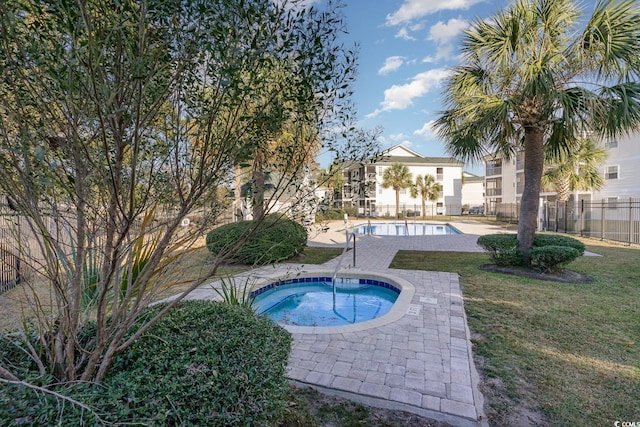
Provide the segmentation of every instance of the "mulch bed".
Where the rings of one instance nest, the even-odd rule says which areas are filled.
[[[535,270],[523,267],[508,267],[498,266],[494,264],[486,264],[480,266],[479,269],[486,271],[513,275],[541,280],[578,284],[588,284],[593,283],[593,279],[582,273],[577,272],[565,269],[554,273],[541,273]]]

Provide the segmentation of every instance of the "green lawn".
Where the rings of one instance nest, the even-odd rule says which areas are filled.
[[[477,267],[490,261],[485,254],[400,251],[392,262],[391,268],[456,272],[460,273],[469,325],[473,335],[474,350],[483,360],[483,371],[490,383],[502,385],[490,392],[504,395],[502,399],[495,399],[489,415],[498,426],[525,401],[542,412],[550,425],[608,426],[617,421],[640,421],[640,250],[585,240],[588,250],[604,256],[600,257],[583,257],[568,265],[570,269],[588,274],[595,282],[586,286],[543,281],[480,271]]]

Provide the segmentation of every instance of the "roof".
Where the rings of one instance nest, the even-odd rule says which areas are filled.
[[[451,157],[422,157],[394,156],[384,156],[374,162],[374,163],[381,164],[400,163],[408,165],[410,164],[429,165],[437,165],[458,166],[462,166],[463,162]]]

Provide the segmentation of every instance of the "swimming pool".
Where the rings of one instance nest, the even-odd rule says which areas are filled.
[[[359,225],[353,228],[353,232],[359,235],[399,236],[411,236],[434,235],[448,235],[461,234],[458,230],[448,224],[414,223],[399,223],[376,223]]]
[[[371,278],[341,277],[336,278],[336,292],[334,297],[332,277],[319,276],[317,277],[302,277],[274,282],[251,293],[255,299],[253,305],[257,312],[268,316],[281,325],[324,327],[351,325],[380,318],[390,311],[402,290],[395,284]]]

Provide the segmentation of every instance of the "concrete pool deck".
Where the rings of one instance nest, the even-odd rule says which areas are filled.
[[[499,232],[505,230],[473,221],[458,221],[450,224],[465,234],[421,236],[357,236],[355,268],[351,252],[344,257],[340,270],[353,274],[373,275],[378,274],[409,283],[414,292],[402,298],[403,302],[396,308],[392,321],[375,322],[379,319],[341,329],[288,327],[294,339],[287,367],[288,378],[296,385],[313,387],[323,392],[338,395],[367,405],[407,411],[457,426],[486,425],[482,395],[478,388],[479,377],[474,364],[470,338],[458,275],[453,273],[390,269],[389,265],[398,250],[455,251],[482,252],[475,242],[479,235]],[[235,277],[241,284],[245,279],[265,283],[282,276],[335,270],[339,259],[334,259],[322,265],[287,264],[259,268]],[[344,222],[333,222],[326,231],[310,235],[309,246],[345,246]],[[193,292],[188,299],[217,299],[208,285]],[[351,221],[350,226],[366,222]]]

